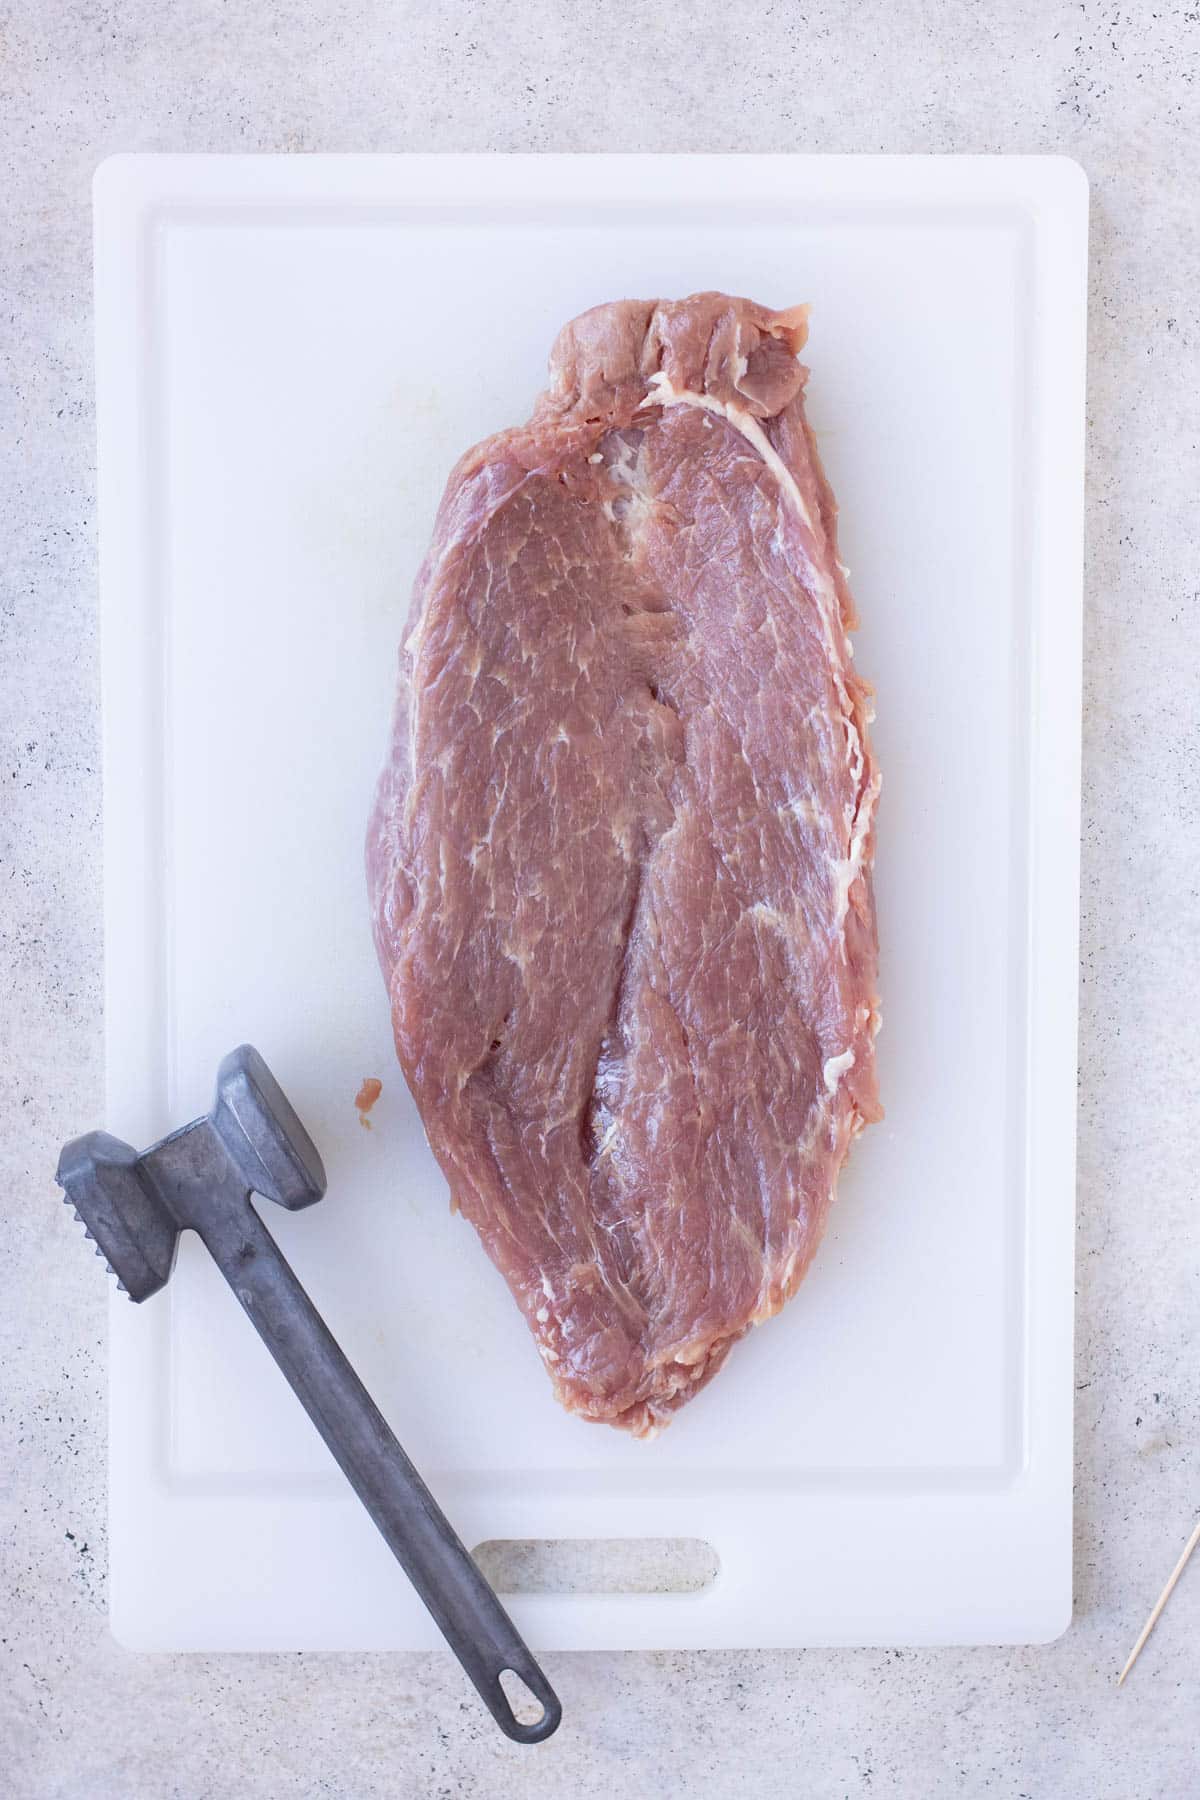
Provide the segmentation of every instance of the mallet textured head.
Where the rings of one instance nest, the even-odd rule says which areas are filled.
[[[138,1152],[105,1132],[93,1132],[72,1140],[61,1153],[56,1178],[68,1201],[125,1291],[136,1301],[144,1300],[167,1283],[173,1264],[180,1230],[169,1211],[140,1173]]]

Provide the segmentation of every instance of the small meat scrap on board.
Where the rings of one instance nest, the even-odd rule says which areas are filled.
[[[805,316],[710,292],[679,301],[620,301],[588,311],[561,331],[533,418],[469,451],[452,472],[412,602],[390,750],[368,832],[368,869],[378,950],[388,984],[398,1056],[453,1196],[512,1289],[562,1404],[579,1415],[649,1436],[708,1382],[745,1331],[776,1313],[797,1289],[820,1241],[847,1149],[864,1124],[881,1117],[875,1073],[877,947],[870,871],[879,776],[868,739],[870,689],[853,673],[847,633],[856,620],[836,544],[836,510],[803,409]]]
[[[362,1082],[354,1102],[358,1115],[360,1125],[369,1130],[371,1126],[369,1115],[382,1093],[382,1081],[376,1077],[365,1077]]]

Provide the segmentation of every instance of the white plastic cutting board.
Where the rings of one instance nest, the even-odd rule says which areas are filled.
[[[142,157],[106,162],[95,182],[105,744],[108,1128],[141,1145],[206,1109],[219,1055],[246,1038],[262,1049],[325,1154],[329,1198],[299,1217],[266,1210],[295,1268],[469,1545],[501,1537],[702,1537],[718,1552],[720,1576],[701,1594],[534,1595],[512,1601],[520,1625],[538,1649],[1043,1640],[1064,1628],[1070,1609],[1072,1264],[1086,183],[1062,158]],[[736,1350],[720,1377],[656,1442],[634,1442],[559,1411],[520,1317],[467,1225],[454,1217],[393,1057],[360,876],[363,822],[384,745],[402,617],[447,471],[461,450],[529,412],[557,326],[592,303],[712,287],[812,307],[810,411],[843,513],[843,548],[863,616],[857,664],[878,686],[876,741],[884,775],[877,868],[885,1026],[878,1048],[887,1119],[856,1147],[826,1243],[796,1303]],[[135,1647],[215,1649],[423,1648],[438,1636],[203,1253],[187,1240],[170,1288],[140,1309],[113,1295],[111,1378],[111,1606],[116,1635]],[[385,1084],[368,1133],[352,1102],[367,1075]]]

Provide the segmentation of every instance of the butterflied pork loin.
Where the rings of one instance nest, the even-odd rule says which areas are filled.
[[[818,1246],[851,1139],[880,1113],[875,1080],[876,948],[870,869],[878,775],[868,741],[869,693],[850,665],[852,605],[835,545],[835,509],[802,408],[804,309],[777,314],[744,300],[709,293],[678,302],[617,302],[586,313],[563,329],[551,355],[551,383],[528,422],[469,451],[451,475],[413,601],[392,741],[369,832],[368,865],[378,949],[389,987],[398,1055],[453,1197],[511,1287],[562,1403],[574,1413],[648,1435],[702,1388],[748,1328],[777,1312],[797,1288]]]

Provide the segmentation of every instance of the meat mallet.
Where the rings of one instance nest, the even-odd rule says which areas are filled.
[[[213,1110],[141,1153],[102,1131],[79,1137],[63,1148],[56,1179],[123,1290],[139,1303],[163,1287],[171,1274],[181,1230],[196,1230],[501,1729],[519,1743],[548,1739],[560,1723],[561,1705],[549,1682],[312,1304],[251,1202],[255,1193],[296,1212],[323,1198],[326,1176],[316,1148],[257,1050],[245,1044],[225,1057],[219,1068]],[[544,1709],[535,1723],[518,1721],[499,1678],[507,1670],[518,1676]]]

